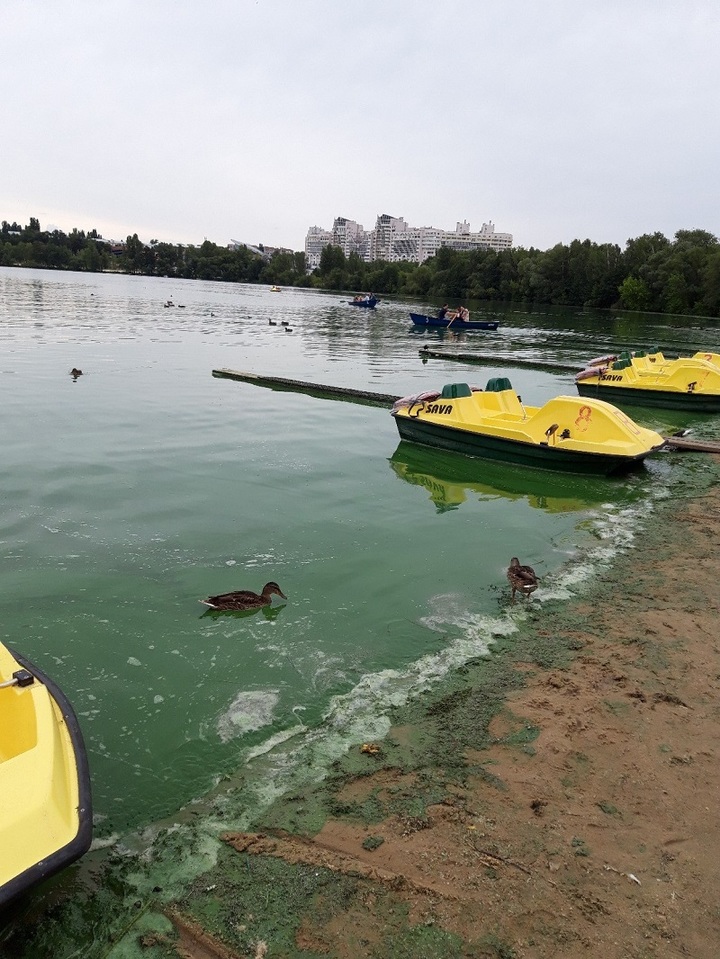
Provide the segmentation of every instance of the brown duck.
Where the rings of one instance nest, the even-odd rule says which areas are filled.
[[[264,586],[261,594],[246,590],[235,591],[208,597],[200,602],[215,610],[245,610],[263,607],[271,605],[271,598],[273,594],[288,599],[277,584],[271,581]]]
[[[515,593],[519,590],[524,596],[528,596],[538,587],[538,578],[533,568],[528,565],[522,565],[517,557],[513,557],[507,570],[507,577],[512,587],[511,601],[515,602]]]

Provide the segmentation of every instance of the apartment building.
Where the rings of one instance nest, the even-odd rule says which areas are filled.
[[[305,241],[305,252],[306,268],[308,272],[311,272],[319,266],[323,248],[327,245],[334,244],[333,233],[315,225],[309,228]]]
[[[305,250],[308,271],[313,271],[319,265],[322,248],[329,244],[341,247],[347,256],[353,251],[368,263],[377,260],[421,263],[435,255],[442,246],[457,250],[468,250],[482,248],[498,251],[512,248],[513,234],[495,232],[493,222],[483,223],[480,231],[473,233],[467,221],[457,222],[454,232],[431,227],[409,227],[405,219],[381,213],[377,218],[374,231],[367,232],[355,221],[342,217],[336,218],[331,231],[311,226],[306,237]]]

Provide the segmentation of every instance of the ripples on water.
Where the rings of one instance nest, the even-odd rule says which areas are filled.
[[[481,385],[492,375],[507,374],[528,403],[537,405],[560,392],[574,393],[572,376],[511,366],[513,356],[582,366],[585,359],[626,344],[682,349],[682,334],[669,318],[562,311],[499,310],[500,330],[442,343],[498,356],[497,368],[419,360],[418,348],[437,337],[410,333],[408,312],[428,305],[385,301],[372,313],[351,308],[342,295],[198,282],[1,269],[0,282],[4,442],[0,474],[5,503],[0,530],[3,575],[2,634],[57,679],[75,704],[89,746],[99,838],[166,816],[242,764],[255,805],[268,801],[297,777],[316,777],[352,742],[384,735],[388,709],[491,646],[494,636],[512,631],[523,609],[506,607],[504,568],[515,553],[543,573],[537,600],[569,596],[619,549],[627,547],[657,498],[678,482],[691,487],[703,482],[703,462],[661,458],[624,480],[602,480],[534,474],[401,445],[388,411],[212,378],[212,369],[225,367],[400,395],[462,379]],[[269,579],[278,580],[289,601],[250,615],[214,615],[196,602],[210,593],[239,588],[259,589]],[[662,431],[685,424],[687,419],[654,411],[644,423]],[[697,327],[691,348],[711,346],[716,331]],[[712,436],[712,419],[705,417],[699,426]],[[74,366],[84,370],[76,382],[68,374]]]

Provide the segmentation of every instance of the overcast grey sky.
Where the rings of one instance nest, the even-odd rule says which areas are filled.
[[[576,238],[620,243],[647,232],[701,228],[720,235],[720,3],[712,0],[249,0],[4,0],[0,9],[1,218],[25,223],[35,215],[43,227],[97,229],[107,238],[124,239],[129,233],[174,242],[227,244],[231,239],[302,249],[308,226],[330,227],[335,216],[346,216],[371,229],[380,212],[403,217],[412,225],[451,229],[464,218],[477,230],[487,220],[514,236],[516,246],[547,248]]]

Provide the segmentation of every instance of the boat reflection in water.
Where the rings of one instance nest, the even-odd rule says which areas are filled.
[[[425,488],[439,512],[457,509],[473,494],[480,499],[493,499],[499,496],[515,501],[526,500],[529,506],[552,513],[573,512],[587,509],[605,502],[619,503],[625,499],[629,502],[642,497],[642,491],[636,483],[619,483],[617,479],[584,475],[578,476],[524,468],[482,460],[401,441],[389,461],[396,475],[407,483]]]

